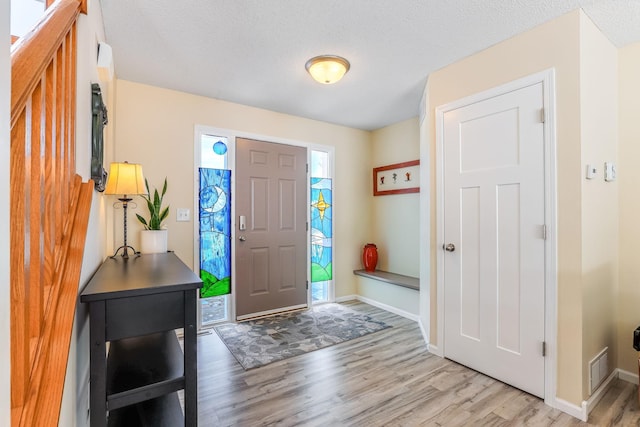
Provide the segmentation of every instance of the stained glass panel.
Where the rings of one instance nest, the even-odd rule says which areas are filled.
[[[204,298],[228,294],[231,292],[231,170],[200,168],[199,207],[200,241],[200,276],[203,281],[203,286],[200,292],[200,297]]]
[[[328,178],[311,178],[311,282],[317,282],[332,280],[332,181]]]

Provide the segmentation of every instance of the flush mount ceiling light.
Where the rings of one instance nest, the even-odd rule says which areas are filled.
[[[310,59],[306,62],[305,67],[306,69],[313,78],[320,83],[325,84],[333,84],[340,80],[350,68],[350,63],[345,59],[341,57],[332,55],[321,55]]]

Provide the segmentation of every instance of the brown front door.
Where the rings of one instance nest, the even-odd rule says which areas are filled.
[[[236,145],[236,233],[237,239],[235,247],[236,263],[236,317],[240,319],[307,306],[307,233],[306,229],[307,211],[307,174],[306,170],[307,148],[247,139],[238,138]]]

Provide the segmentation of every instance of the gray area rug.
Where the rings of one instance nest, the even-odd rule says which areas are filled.
[[[214,328],[227,347],[245,370],[262,366],[277,361],[316,350],[376,332],[391,327],[381,321],[375,320],[369,316],[338,304],[324,304],[305,311],[290,313],[239,323],[223,324]]]

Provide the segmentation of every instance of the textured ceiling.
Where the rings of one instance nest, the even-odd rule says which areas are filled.
[[[453,62],[577,8],[582,8],[614,45],[620,47],[640,40],[640,0],[282,0],[101,0],[107,40],[113,48],[116,73],[119,78],[361,129],[372,130],[416,116],[422,91],[428,74]],[[351,62],[351,71],[335,85],[322,85],[313,81],[303,68],[307,59],[320,54],[333,54],[345,57]]]

